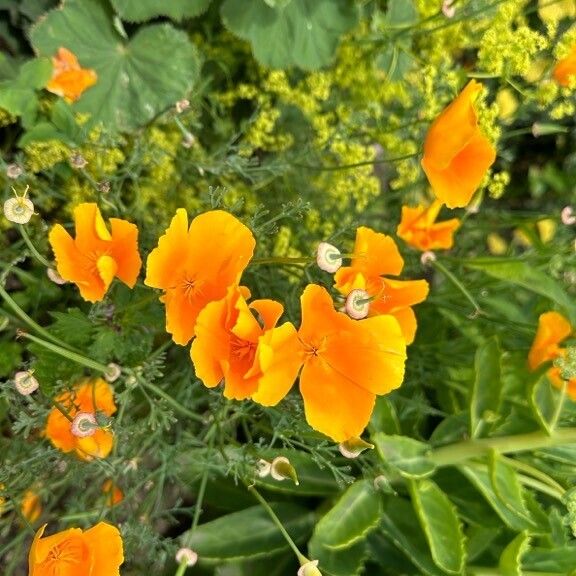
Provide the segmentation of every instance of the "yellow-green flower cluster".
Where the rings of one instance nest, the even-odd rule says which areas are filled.
[[[71,155],[71,149],[65,144],[58,140],[49,140],[45,141],[40,141],[32,142],[23,148],[26,158],[26,168],[33,173],[37,173],[51,168],[60,162],[68,159]]]
[[[498,199],[502,197],[507,187],[510,182],[510,174],[504,170],[493,175],[488,185],[488,192],[491,198]]]

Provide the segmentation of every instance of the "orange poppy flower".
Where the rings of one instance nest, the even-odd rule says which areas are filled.
[[[107,505],[111,507],[119,503],[123,500],[124,496],[122,491],[113,480],[107,479],[102,486],[102,491],[105,495]]]
[[[442,206],[441,201],[435,200],[432,204],[427,207],[420,205],[416,207],[403,206],[401,220],[396,232],[398,236],[411,246],[423,251],[439,249],[450,249],[453,245],[453,235],[460,225],[459,219],[452,219],[445,221],[436,223],[435,221]]]
[[[496,157],[496,151],[486,136],[481,132],[474,107],[474,101],[483,86],[472,79],[459,95],[435,120],[429,128],[424,144],[424,152],[422,166],[437,198],[451,208],[467,206]]]
[[[382,277],[384,274],[398,276],[402,270],[404,262],[393,239],[385,234],[378,233],[367,227],[358,227],[351,266],[339,268],[334,277],[336,289],[346,296],[354,289],[363,289],[374,299],[370,302],[369,315],[392,314],[398,321],[408,345],[414,340],[417,324],[412,306],[426,299],[429,287],[425,280],[404,281]]]
[[[104,522],[100,522],[85,532],[78,528],[71,528],[43,538],[46,523],[36,533],[29,554],[29,571],[28,576],[77,576],[81,575],[92,576],[120,576],[119,568],[124,560],[122,538],[117,528]]]
[[[301,365],[300,349],[295,328],[289,321],[278,327],[274,327],[283,312],[283,306],[278,302],[271,300],[256,300],[248,304],[242,293],[244,289],[232,286],[224,299],[207,304],[198,317],[196,324],[196,337],[192,344],[191,355],[197,375],[207,387],[213,387],[224,380],[224,396],[231,399],[244,399],[249,397],[265,405],[275,405],[287,394],[294,382]]]
[[[60,410],[55,407],[49,413],[45,430],[45,434],[55,447],[65,452],[75,451],[80,458],[87,460],[94,457],[105,458],[111,452],[113,445],[113,433],[103,428],[97,428],[91,436],[79,437],[72,433],[71,423]],[[78,413],[92,413],[101,412],[110,417],[116,410],[112,389],[108,383],[100,378],[83,381],[76,385],[71,392],[66,392],[56,397],[56,401],[66,410],[69,416],[73,417]]]
[[[199,313],[208,303],[224,298],[229,287],[239,282],[242,273],[253,255],[255,240],[249,229],[233,216],[226,212],[218,210],[206,212],[193,219],[189,227],[186,210],[178,209],[167,231],[159,240],[158,246],[148,256],[145,284],[166,291],[161,298],[166,307],[166,330],[177,344],[186,345],[195,334],[195,324]]]
[[[557,83],[565,87],[569,87],[571,78],[576,76],[576,43],[571,49],[568,55],[564,58],[559,60],[556,64],[553,70],[553,76]]]
[[[53,68],[52,77],[45,89],[57,95],[62,97],[68,102],[73,102],[79,99],[83,92],[88,88],[95,84],[97,80],[97,75],[94,70],[81,68],[76,57],[72,52],[63,47],[58,49],[57,55],[52,58]]]
[[[35,522],[40,516],[42,512],[42,507],[40,499],[37,493],[31,489],[26,491],[22,499],[20,508],[23,517],[31,524]]]
[[[311,427],[327,435],[337,442],[342,442],[353,437],[359,437],[370,419],[376,396],[388,393],[402,384],[406,354],[406,343],[397,320],[387,314],[361,320],[354,320],[345,314],[335,310],[330,295],[324,288],[317,285],[308,285],[301,296],[302,320],[298,335],[303,351],[303,365],[300,377],[300,390],[304,400],[306,418]]]
[[[544,363],[552,361],[565,355],[565,350],[558,345],[571,335],[573,331],[569,321],[559,313],[552,311],[540,315],[538,326],[535,338],[528,355],[528,363],[531,370],[535,370]],[[553,366],[548,370],[547,374],[550,380],[556,387],[561,388],[563,383],[559,368]],[[576,401],[576,377],[568,381],[567,389],[567,393],[572,399]]]
[[[72,238],[62,225],[56,224],[49,233],[49,240],[55,255],[58,272],[62,278],[76,284],[85,300],[95,302],[102,300],[114,277],[118,277],[124,283],[132,288],[137,280],[141,265],[137,244],[138,236],[138,228],[133,224],[121,219],[110,218],[111,231],[109,231],[97,205],[93,203],[84,203],[77,206],[74,210],[76,237]]]

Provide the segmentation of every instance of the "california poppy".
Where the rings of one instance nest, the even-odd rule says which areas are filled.
[[[73,434],[70,420],[55,406],[49,413],[45,430],[45,434],[55,447],[65,452],[75,451],[80,458],[89,459],[93,457],[104,458],[111,452],[113,445],[113,434],[109,430],[99,427],[90,436],[80,437]],[[56,397],[56,401],[67,411],[68,416],[73,417],[79,413],[93,413],[100,412],[107,416],[111,416],[116,410],[112,389],[108,383],[100,378],[78,382],[71,392],[66,392]]]
[[[474,105],[474,101],[483,87],[473,79],[457,97],[434,121],[428,131],[424,144],[424,154],[422,160],[422,166],[437,198],[451,208],[466,206],[481,183],[487,171],[496,159],[496,151],[488,139],[480,130]]]
[[[42,506],[40,498],[36,491],[30,489],[25,492],[21,502],[20,509],[23,517],[31,524],[38,520],[42,512]]]
[[[561,342],[568,338],[572,333],[572,328],[570,322],[558,312],[552,311],[540,314],[536,335],[528,355],[528,363],[531,370],[535,370],[544,363],[552,361],[565,355],[565,349],[560,347]],[[547,374],[553,384],[557,387],[562,387],[562,379],[560,374],[560,370],[553,366],[548,370]],[[576,378],[568,381],[567,391],[568,395],[576,401]]]
[[[106,504],[111,507],[119,503],[123,500],[124,496],[122,491],[115,482],[111,479],[106,479],[102,486],[102,492],[104,493],[105,497]]]
[[[406,354],[406,343],[398,322],[392,315],[382,315],[355,321],[345,314],[335,310],[331,297],[323,287],[311,284],[307,286],[301,297],[302,321],[298,334],[303,353],[303,364],[300,376],[300,390],[304,400],[306,418],[311,427],[327,435],[337,442],[360,436],[370,418],[377,395],[385,394],[400,386],[403,379]]]
[[[276,404],[286,395],[294,382],[301,363],[296,329],[288,322],[277,328],[276,324],[283,311],[283,306],[278,302],[271,300],[254,300],[248,304],[240,288],[232,286],[223,300],[208,303],[199,314],[196,324],[196,337],[192,344],[191,355],[197,376],[210,388],[224,381],[224,396],[233,399],[244,399],[250,397],[263,404],[269,405]]]
[[[575,43],[565,58],[559,60],[556,64],[553,70],[553,78],[562,86],[569,87],[571,78],[576,78],[576,45]]]
[[[208,303],[224,298],[229,287],[239,282],[242,273],[253,255],[255,240],[249,229],[231,214],[218,210],[206,212],[193,219],[189,227],[186,210],[178,209],[167,231],[159,240],[158,246],[148,255],[145,285],[165,290],[161,299],[166,305],[166,330],[177,344],[186,345],[195,334],[195,324],[199,313]]]
[[[52,58],[53,68],[52,78],[48,83],[46,87],[47,90],[59,96],[63,97],[66,101],[71,102],[78,100],[84,91],[96,83],[97,79],[97,75],[94,70],[81,68],[77,58],[73,53],[64,47],[60,47],[56,55]]]
[[[63,279],[75,283],[84,299],[92,302],[101,301],[115,276],[130,287],[134,287],[141,267],[141,261],[138,251],[138,228],[133,224],[124,220],[115,218],[110,219],[110,232],[96,203],[83,203],[74,208],[74,214],[76,237],[72,238],[62,225],[56,224],[49,233],[49,240],[55,255],[58,272]]]
[[[423,251],[441,249],[450,249],[453,245],[453,235],[460,225],[459,219],[452,219],[440,222],[435,222],[442,205],[440,201],[436,200],[427,207],[420,205],[416,207],[403,206],[401,220],[396,232],[398,236],[408,244],[413,247]]]
[[[428,283],[424,280],[415,280],[405,281],[384,277],[384,275],[398,276],[402,270],[404,262],[393,239],[389,236],[375,231],[367,227],[359,227],[357,230],[351,265],[339,269],[334,276],[336,289],[346,296],[356,289],[365,290],[373,300],[370,302],[369,315],[392,314],[398,321],[408,345],[414,340],[417,324],[412,306],[425,300],[429,291]]]
[[[122,538],[117,528],[104,522],[100,522],[84,532],[79,528],[71,528],[43,538],[46,524],[41,527],[36,533],[29,554],[29,571],[28,576],[77,576],[81,575],[100,576],[120,576],[119,567],[124,562]]]

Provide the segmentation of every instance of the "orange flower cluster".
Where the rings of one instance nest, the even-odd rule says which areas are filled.
[[[36,532],[29,554],[29,569],[28,576],[120,576],[119,567],[124,561],[122,540],[117,527],[101,522],[84,532],[78,528],[71,528],[43,538],[46,524]]]
[[[55,407],[49,413],[45,429],[45,434],[55,447],[65,452],[73,451],[81,458],[87,460],[94,458],[105,458],[111,452],[113,445],[113,433],[101,427],[96,428],[91,435],[80,437],[74,434],[70,420],[62,412],[59,408]],[[112,389],[106,381],[98,378],[91,380],[86,380],[77,384],[71,392],[66,392],[60,395],[55,399],[59,406],[65,410],[68,416],[72,418],[80,413],[94,414],[100,412],[107,416],[111,416],[116,410]]]
[[[97,80],[97,75],[95,71],[91,69],[84,69],[80,66],[77,58],[72,52],[62,46],[52,59],[53,67],[52,77],[46,87],[47,90],[57,95],[62,97],[68,102],[73,102],[79,99],[84,91],[95,84]]]
[[[55,255],[58,272],[63,279],[75,283],[78,287],[83,298],[91,302],[101,301],[115,276],[131,288],[135,285],[141,266],[141,261],[138,251],[138,228],[133,224],[121,219],[111,218],[109,230],[96,204],[92,203],[84,203],[77,206],[74,210],[76,237],[72,238],[62,225],[56,224],[49,233],[49,240]]]
[[[535,370],[543,364],[565,356],[566,351],[559,345],[574,332],[569,321],[558,312],[551,311],[540,315],[537,332],[528,356],[528,363],[531,370]],[[547,373],[550,380],[554,386],[561,388],[563,383],[559,368],[555,367],[551,367]],[[567,389],[567,393],[572,399],[576,401],[576,378],[568,381]]]

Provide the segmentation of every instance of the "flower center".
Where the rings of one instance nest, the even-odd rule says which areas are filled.
[[[231,340],[231,354],[235,357],[239,359],[252,359],[255,353],[256,345],[255,343],[249,341],[243,340],[235,336],[233,336]]]

